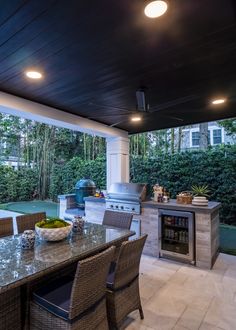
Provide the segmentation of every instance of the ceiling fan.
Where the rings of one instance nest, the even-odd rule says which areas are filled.
[[[136,90],[136,110],[130,110],[130,109],[117,106],[101,104],[94,102],[89,102],[88,105],[93,106],[104,108],[119,110],[119,113],[112,113],[101,115],[99,115],[99,118],[115,117],[119,117],[124,116],[125,118],[114,123],[109,126],[113,127],[130,120],[134,122],[137,121],[146,120],[155,114],[161,117],[165,117],[177,121],[181,122],[185,121],[181,118],[163,113],[165,109],[170,108],[179,104],[185,103],[190,101],[196,98],[196,95],[190,95],[166,102],[157,106],[151,107],[147,101],[146,92],[146,87],[141,87]],[[89,119],[98,119],[98,116],[90,116]]]

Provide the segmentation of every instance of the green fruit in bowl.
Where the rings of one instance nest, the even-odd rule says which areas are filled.
[[[43,220],[37,223],[36,224],[37,227],[42,228],[46,228],[50,229],[57,228],[61,228],[66,227],[71,225],[65,221],[61,219],[55,218],[52,219],[49,219]]]
[[[58,218],[53,218],[55,219],[47,219],[36,223],[35,228],[37,234],[39,238],[48,241],[58,241],[63,239],[67,237],[70,233],[73,225],[63,220]]]

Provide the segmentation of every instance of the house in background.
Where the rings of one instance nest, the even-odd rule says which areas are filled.
[[[220,126],[217,122],[209,122],[208,125],[208,145],[215,146],[222,144],[234,144],[235,142],[234,138],[228,135],[227,134],[224,128]],[[199,124],[195,124],[183,129],[182,132],[182,138],[181,149],[182,151],[187,150],[192,150],[196,149],[196,151],[199,147],[200,135],[200,131]]]
[[[10,142],[7,137],[0,139],[0,164],[6,165],[11,167],[16,170],[22,167],[26,166],[25,161],[19,157],[19,151],[20,149],[23,145],[22,138],[23,140],[22,136],[20,136],[15,139],[14,144],[11,140]]]

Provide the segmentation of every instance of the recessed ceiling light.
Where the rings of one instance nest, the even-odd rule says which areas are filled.
[[[139,116],[134,116],[130,119],[132,120],[130,121],[137,122],[141,121],[141,117]]]
[[[220,104],[225,103],[226,99],[222,99],[224,98],[220,99],[216,99],[212,101],[212,104],[216,105]]]
[[[166,2],[164,1],[152,1],[145,7],[144,12],[147,17],[152,18],[156,18],[163,15],[167,10],[168,6]]]
[[[40,72],[36,71],[26,71],[25,74],[28,78],[34,79],[38,79],[42,78],[42,74]]]

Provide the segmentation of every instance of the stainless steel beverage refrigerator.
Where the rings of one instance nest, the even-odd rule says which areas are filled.
[[[159,246],[160,250],[159,253],[160,257],[165,257],[194,264],[195,264],[195,232],[194,213],[181,211],[177,211],[164,209],[159,209]]]

